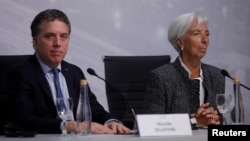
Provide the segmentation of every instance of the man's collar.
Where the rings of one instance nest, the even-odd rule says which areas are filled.
[[[41,59],[37,53],[36,52],[36,57],[44,73],[50,72],[49,71],[53,68],[51,68]],[[57,67],[57,70],[58,68],[61,72],[61,62]]]

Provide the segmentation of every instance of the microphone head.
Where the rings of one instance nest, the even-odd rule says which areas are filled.
[[[91,68],[88,68],[87,71],[90,75],[95,75],[96,77],[96,75],[95,71]]]
[[[222,71],[221,69],[221,73],[225,76],[230,78],[233,79],[229,74],[228,71],[227,71],[223,69]]]

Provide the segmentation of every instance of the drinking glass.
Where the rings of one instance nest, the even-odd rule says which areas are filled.
[[[72,115],[73,104],[73,100],[70,98],[57,98],[56,101],[56,107],[59,117],[63,120],[64,124]],[[66,136],[68,135],[65,126],[63,126],[64,128],[62,130],[62,136]]]
[[[227,117],[229,110],[230,105],[232,98],[230,94],[217,94],[216,97],[216,101],[217,107],[220,113],[222,114],[223,118],[223,125],[227,125]]]

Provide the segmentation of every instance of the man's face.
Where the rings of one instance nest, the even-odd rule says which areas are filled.
[[[69,33],[69,29],[66,23],[63,22],[55,19],[54,21],[43,21],[39,27],[40,31],[38,36],[33,38],[33,46],[35,50],[44,63],[45,63],[51,67],[56,67],[64,58],[67,52],[69,39],[70,34]]]

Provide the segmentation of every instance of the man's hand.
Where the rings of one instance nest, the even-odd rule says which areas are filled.
[[[91,133],[94,134],[119,134],[117,133],[121,134],[130,133],[130,130],[128,128],[121,124],[115,121],[111,121],[109,122],[104,125],[94,122],[91,123]],[[79,124],[82,126],[83,129],[84,125],[84,124]],[[81,128],[81,127],[77,127],[80,128]]]
[[[65,124],[66,131],[69,133],[76,132],[76,127],[77,129],[76,122],[75,121],[69,120],[70,121],[66,121]]]
[[[122,124],[118,122],[114,121],[111,121],[106,124],[104,125],[113,131],[117,134],[126,134],[130,133],[130,129],[126,127]]]

